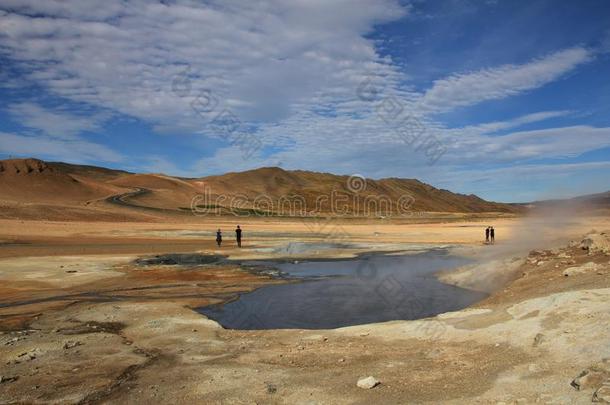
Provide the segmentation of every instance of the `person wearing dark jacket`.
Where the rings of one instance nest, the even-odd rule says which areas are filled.
[[[490,227],[488,226],[485,231],[485,239],[486,243],[489,243],[490,233]]]
[[[218,247],[220,247],[222,242],[222,234],[221,229],[218,229],[216,233],[216,240]]]
[[[242,230],[238,224],[236,230],[235,228],[236,239],[238,247],[241,247],[242,234]]]
[[[495,242],[495,231],[493,227],[491,227],[490,230],[490,239],[492,244],[496,243]]]

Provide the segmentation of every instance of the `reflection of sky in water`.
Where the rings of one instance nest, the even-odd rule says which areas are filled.
[[[466,263],[465,259],[449,256],[443,251],[437,250],[415,255],[396,256],[372,255],[353,260],[317,261],[276,264],[283,271],[297,277],[319,277],[300,283],[265,287],[241,296],[239,300],[220,306],[201,308],[200,311],[228,328],[246,329],[301,328],[321,329],[400,319],[416,319],[463,308],[483,298],[484,294],[446,285],[438,281],[433,275],[436,271],[456,267]],[[318,276],[336,276],[323,278]]]

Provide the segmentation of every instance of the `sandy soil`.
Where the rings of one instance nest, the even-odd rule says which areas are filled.
[[[610,229],[610,217],[585,218],[503,219],[465,219],[430,224],[339,221],[313,221],[228,218],[199,218],[196,222],[156,223],[93,223],[1,220],[0,229],[0,403],[58,402],[77,403],[333,403],[587,403],[610,379],[610,314],[610,256],[605,251],[566,245],[593,229]],[[345,257],[365,251],[399,251],[440,245],[449,246],[457,253],[478,259],[477,263],[439,277],[447,282],[493,293],[489,298],[468,309],[418,321],[399,321],[322,331],[292,330],[246,331],[225,330],[190,308],[225,301],[263,285],[280,282],[261,268],[244,268],[221,260],[203,264],[143,266],[134,262],[138,257],[168,252],[196,252],[206,255],[221,254],[234,259],[258,258]],[[497,245],[487,247],[480,242],[483,229],[492,223],[497,231]],[[234,248],[231,229],[239,222],[245,230],[245,248]],[[382,383],[369,390],[355,386],[359,378],[373,375]],[[213,243],[213,232],[218,226],[225,230],[225,246],[218,250]],[[577,389],[570,384],[583,370],[590,370]],[[337,245],[329,250],[320,248],[321,244]]]

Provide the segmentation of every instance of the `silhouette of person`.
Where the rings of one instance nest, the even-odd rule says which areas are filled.
[[[222,242],[222,234],[221,229],[218,229],[216,233],[216,240],[218,247],[220,247]]]
[[[495,231],[493,227],[491,227],[490,230],[490,235],[491,243],[494,244],[495,240]]]
[[[486,243],[489,243],[490,233],[490,227],[488,226],[485,231],[485,239]]]
[[[235,228],[236,239],[238,247],[241,247],[242,234],[242,230],[238,224],[236,230]]]

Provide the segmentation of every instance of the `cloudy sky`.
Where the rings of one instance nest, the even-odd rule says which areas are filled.
[[[367,176],[417,178],[438,187],[500,201],[525,201],[610,190],[610,2],[603,0],[430,1],[360,0],[249,0],[165,1],[0,0],[0,157],[30,157],[192,177],[271,166]]]

